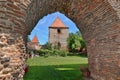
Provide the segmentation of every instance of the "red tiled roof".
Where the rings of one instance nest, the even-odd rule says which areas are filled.
[[[31,42],[39,42],[37,36],[35,35]]]
[[[59,28],[60,27],[66,28],[65,24],[63,23],[59,17],[57,17],[50,27],[55,27]]]

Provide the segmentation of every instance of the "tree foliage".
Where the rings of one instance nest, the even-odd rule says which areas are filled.
[[[80,32],[79,31],[75,33],[70,33],[68,39],[67,38],[68,47],[69,51],[74,51],[79,48],[85,48],[86,46],[86,44]]]

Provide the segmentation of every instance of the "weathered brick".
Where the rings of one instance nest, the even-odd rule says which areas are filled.
[[[20,10],[19,6],[18,6],[8,3],[7,6],[11,7],[11,8],[16,10]]]
[[[5,45],[4,42],[0,42],[0,54],[5,53],[1,56],[0,57],[3,57],[6,53],[9,58],[11,56],[10,65],[6,65],[13,68],[13,75],[8,75],[11,76],[11,79],[6,75],[2,75],[2,79],[0,74],[0,79],[1,79],[11,80],[18,79],[20,71],[23,71],[21,73],[23,76],[24,72],[22,69],[24,61],[23,59],[14,61],[16,58],[23,57],[23,55],[17,55],[20,54],[25,54],[25,47],[24,43],[25,38],[34,27],[38,20],[43,17],[43,16],[56,11],[60,11],[60,12],[64,13],[73,20],[81,31],[85,40],[87,44],[88,55],[89,61],[89,68],[91,72],[91,76],[96,80],[115,80],[120,79],[120,62],[120,58],[119,60],[120,54],[120,26],[120,1],[118,0],[0,0],[0,32],[5,34],[0,34],[1,37],[7,34],[10,35],[5,37],[8,39]],[[19,69],[16,69],[16,65],[18,67],[19,65]],[[20,62],[20,64],[19,64],[15,62]],[[0,41],[2,38],[0,37]]]
[[[5,67],[2,65],[0,65],[0,71]]]

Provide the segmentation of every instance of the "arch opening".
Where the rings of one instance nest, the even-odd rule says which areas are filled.
[[[19,1],[7,0],[2,0],[0,5],[1,9],[0,10],[0,30],[1,36],[5,36],[7,40],[5,41],[0,42],[1,52],[1,57],[4,63],[9,63],[8,68],[11,69],[8,76],[2,73],[1,72],[0,78],[3,79],[10,79],[12,80],[13,78],[17,79],[22,78],[24,73],[23,68],[23,66],[25,62],[25,53],[26,53],[24,44],[26,41],[26,37],[30,32],[33,28],[36,23],[37,23],[38,19],[49,13],[56,12],[54,11],[59,11],[67,15],[68,16],[77,24],[78,28],[80,28],[84,38],[87,44],[89,67],[91,73],[91,77],[92,77],[97,80],[119,80],[120,78],[119,71],[120,73],[120,58],[119,60],[120,55],[119,52],[120,50],[119,45],[120,41],[119,37],[120,33],[119,25],[120,27],[119,8],[119,1],[117,0],[111,1],[113,0],[86,0],[82,1],[78,0],[66,0],[62,1],[58,0],[43,0],[45,1],[37,0],[25,0]],[[3,71],[7,70],[1,62],[0,66],[2,66],[2,71]],[[6,57],[10,58],[10,61],[6,60],[5,61],[3,60],[7,58]],[[16,73],[15,68],[17,68],[18,71]],[[15,64],[17,63],[15,62],[19,63],[19,64]],[[18,60],[15,59],[17,58]],[[12,72],[13,74],[10,73]]]
[[[73,58],[74,59],[77,61],[77,59],[80,59],[84,57],[85,60],[79,62],[79,64],[74,62],[74,63],[68,63],[74,66],[72,67],[65,67],[68,68],[72,68],[73,70],[77,69],[82,66],[83,68],[83,66],[87,68],[87,57],[83,55],[87,55],[85,42],[82,37],[81,33],[77,27],[74,22],[73,22],[67,17],[63,14],[59,12],[54,12],[56,13],[49,14],[38,21],[37,25],[34,28],[31,33],[29,37],[31,40],[31,45],[28,45],[31,47],[33,42],[34,44],[36,40],[36,42],[40,45],[40,48],[38,50],[34,48],[33,51],[32,50],[28,52],[34,53],[33,52],[38,52],[37,56],[40,56],[40,58],[44,56],[46,57],[48,53],[44,52],[42,54],[42,51],[49,51],[50,49],[50,53],[48,58],[48,60],[50,56],[55,56],[54,60],[55,58],[56,60],[52,62],[55,62],[57,60],[56,58],[56,56],[61,56],[63,57],[67,56],[64,54],[68,53],[66,54],[70,57],[66,57],[66,60],[69,59],[69,62],[71,62]],[[76,73],[80,71],[81,70],[76,70],[74,76],[75,74],[74,78],[75,80],[78,77],[80,77],[80,79],[82,79],[82,75],[80,74],[77,76]],[[63,63],[63,64],[58,62],[58,64],[55,65],[61,65],[59,68],[64,68],[62,65],[64,66],[67,63]],[[29,72],[28,75],[25,76],[25,79],[30,79]],[[31,70],[33,65],[30,63]],[[58,32],[58,30],[61,30],[61,33]],[[76,67],[75,69],[75,64],[78,65]],[[69,77],[70,80],[71,78],[71,76],[67,76]],[[56,71],[56,75],[58,72],[60,71]],[[58,75],[62,74],[63,73],[59,73]],[[71,43],[70,42],[74,41],[75,42]],[[36,44],[32,45],[35,46],[36,46]],[[66,74],[69,74],[67,71]],[[67,41],[69,40],[69,44]],[[34,56],[36,56],[36,53],[35,54]],[[32,56],[31,56],[32,58],[34,57]],[[78,57],[76,57],[74,56],[78,56]],[[81,57],[79,57],[79,56],[83,56]],[[38,61],[34,62],[37,63],[37,62]],[[81,64],[82,62],[83,64],[83,65]],[[56,69],[58,68],[56,67],[55,67]],[[40,74],[39,77],[41,77]],[[44,41],[46,42],[41,42]],[[75,45],[74,47],[72,46]],[[67,47],[70,46],[72,47]],[[52,47],[52,49],[50,48]],[[51,67],[50,65],[49,67]],[[35,71],[34,73],[36,73]],[[39,73],[41,73],[40,71]],[[63,75],[62,77],[64,77]],[[48,38],[45,38],[46,37]],[[72,38],[73,37],[75,38]],[[52,43],[52,46],[51,45]],[[35,79],[35,76],[34,77]]]

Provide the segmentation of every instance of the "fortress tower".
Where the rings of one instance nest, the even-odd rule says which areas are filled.
[[[67,48],[67,39],[69,35],[69,32],[68,27],[66,27],[64,23],[63,23],[59,17],[58,16],[49,28],[49,43],[53,44],[51,45],[53,46],[57,46],[61,49],[62,49],[66,50]]]

